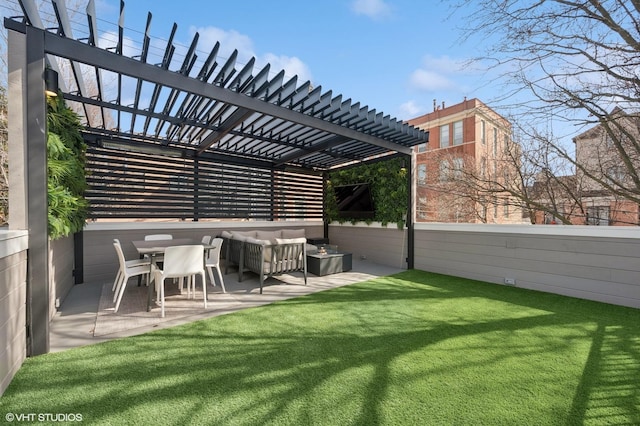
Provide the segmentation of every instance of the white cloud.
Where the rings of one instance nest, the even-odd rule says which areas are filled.
[[[275,70],[278,71],[284,69],[286,76],[290,78],[297,74],[298,78],[298,83],[300,84],[312,79],[311,72],[305,63],[297,57],[291,57],[282,55],[278,56],[272,53],[268,53],[259,58],[265,62],[262,66],[266,65],[266,63],[271,64],[271,71]],[[261,69],[261,66],[257,67]]]
[[[192,36],[197,32],[199,33],[198,51],[210,52],[216,42],[220,42],[219,58],[218,62],[225,61],[230,57],[234,49],[238,49],[238,56],[236,68],[240,69],[254,56],[256,61],[254,74],[268,63],[271,65],[271,74],[275,75],[281,70],[285,70],[285,75],[290,78],[297,74],[299,84],[311,79],[311,73],[308,67],[300,58],[272,53],[259,54],[255,52],[254,44],[250,37],[233,30],[228,31],[215,27],[208,26],[199,28],[193,27],[189,29]]]
[[[238,49],[238,61],[245,64],[251,57],[255,56],[253,42],[249,36],[240,33],[234,30],[227,31],[216,27],[209,26],[207,27],[191,27],[189,31],[193,37],[197,31],[199,34],[198,49],[206,52],[210,52],[216,42],[220,42],[220,48],[218,55],[225,60],[230,57],[234,49]]]
[[[449,91],[457,88],[462,89],[461,85],[456,81],[456,77],[462,76],[465,74],[462,61],[455,60],[446,56],[437,57],[427,56],[423,60],[422,66],[411,73],[409,77],[409,86],[413,89],[424,91]]]
[[[383,0],[354,0],[351,6],[351,8],[356,14],[368,16],[370,18],[375,19],[379,19],[387,17],[391,15],[391,7]]]
[[[426,108],[415,101],[411,100],[400,105],[399,118],[403,119],[403,120],[416,117],[416,116],[420,115],[426,111]]]
[[[415,89],[426,91],[449,90],[455,87],[455,83],[444,75],[432,70],[418,69],[411,74],[409,80],[410,86]]]

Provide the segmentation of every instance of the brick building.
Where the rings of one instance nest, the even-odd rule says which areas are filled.
[[[497,181],[503,184],[509,181],[515,167],[513,162],[505,161],[506,148],[511,146],[511,125],[507,120],[479,100],[466,98],[463,102],[452,106],[438,105],[434,102],[434,108],[431,113],[408,120],[409,124],[429,131],[430,143],[416,147],[416,222],[514,223],[522,223],[522,213],[516,202],[509,197],[507,193],[487,189],[488,182]],[[478,191],[478,184],[467,184],[471,181],[484,181],[484,190]]]

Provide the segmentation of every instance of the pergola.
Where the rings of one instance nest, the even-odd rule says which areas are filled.
[[[214,218],[276,220],[281,219],[324,219],[323,194],[327,172],[399,155],[410,157],[412,146],[428,142],[428,133],[354,101],[328,91],[271,69],[269,63],[257,69],[255,57],[239,65],[237,51],[222,59],[219,42],[208,52],[198,51],[198,33],[184,49],[173,41],[178,26],[173,27],[163,49],[154,48],[150,35],[152,15],[148,14],[144,33],[125,32],[123,3],[112,46],[101,46],[94,1],[90,0],[86,9],[86,26],[72,27],[64,0],[52,0],[49,15],[30,0],[19,0],[22,15],[5,19],[4,24],[8,31],[10,156],[14,170],[10,196],[10,228],[29,230],[29,285],[32,322],[48,321],[44,314],[48,293],[48,272],[46,138],[45,69],[50,68],[66,77],[59,82],[62,95],[84,120],[90,188],[86,195],[91,204],[91,218],[170,218],[188,220]],[[408,216],[410,254],[413,224]],[[33,336],[35,346],[40,338]]]

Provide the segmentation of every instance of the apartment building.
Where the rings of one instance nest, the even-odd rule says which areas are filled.
[[[609,114],[611,121],[599,124],[573,138],[576,150],[576,163],[582,166],[577,169],[576,177],[580,185],[581,202],[584,213],[583,217],[576,218],[575,222],[589,225],[608,226],[636,226],[640,224],[640,206],[608,189],[606,185],[628,189],[634,187],[629,169],[625,164],[625,160],[629,161],[632,167],[636,172],[640,170],[640,160],[637,156],[637,149],[634,145],[640,140],[640,115],[627,113],[618,107]],[[626,153],[623,157],[615,144],[620,144],[622,150]]]
[[[430,131],[430,143],[415,147],[416,159],[416,222],[498,223],[522,223],[522,213],[517,201],[511,198],[506,191],[499,191],[513,181],[518,155],[508,155],[514,144],[511,138],[511,123],[479,100],[465,98],[463,102],[450,106],[434,103],[433,112],[408,120],[408,124]]]

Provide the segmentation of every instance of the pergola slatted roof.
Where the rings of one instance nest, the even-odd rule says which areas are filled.
[[[20,32],[28,25],[42,29],[48,62],[56,70],[69,70],[68,87],[60,86],[65,99],[79,106],[85,120],[87,139],[99,144],[104,141],[116,141],[127,144],[134,150],[144,146],[160,153],[162,149],[180,150],[185,158],[215,155],[245,164],[260,163],[275,168],[288,166],[323,171],[395,153],[409,155],[413,146],[428,141],[428,133],[359,103],[314,86],[308,81],[299,84],[297,76],[287,79],[283,70],[274,75],[269,64],[258,68],[254,57],[245,64],[238,64],[238,50],[226,58],[220,57],[220,44],[216,43],[210,51],[203,54],[198,50],[199,34],[195,34],[182,58],[176,58],[177,47],[174,41],[178,25],[173,26],[158,63],[152,63],[150,28],[153,16],[149,12],[136,55],[126,56],[124,10],[122,2],[114,45],[106,49],[98,47],[99,34],[94,2],[90,0],[86,9],[88,38],[75,39],[63,0],[51,0],[57,27],[54,31],[46,30],[33,0],[19,0],[24,16],[21,20],[14,18],[5,21],[5,25]],[[133,39],[141,34],[130,31],[126,38]]]

